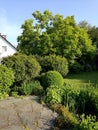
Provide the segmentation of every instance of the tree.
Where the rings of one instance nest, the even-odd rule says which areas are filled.
[[[24,53],[29,54],[37,54],[42,56],[52,54],[60,55],[65,57],[70,61],[68,62],[72,62],[77,59],[81,58],[81,56],[88,54],[88,53],[92,55],[92,53],[94,53],[96,49],[92,44],[92,43],[88,35],[86,30],[83,28],[79,27],[79,25],[77,25],[74,19],[74,16],[69,16],[65,18],[61,15],[58,14],[54,15],[50,12],[47,10],[46,10],[42,13],[39,11],[34,12],[32,15],[33,15],[33,19],[31,20],[26,20],[24,24],[22,25],[23,33],[18,38],[18,50]]]
[[[88,34],[89,34],[93,44],[94,46],[95,44],[98,50],[98,27],[94,27],[96,26],[92,27],[88,32]]]
[[[87,21],[83,20],[84,21],[80,21],[78,25],[82,28],[86,29],[88,32],[92,27]]]

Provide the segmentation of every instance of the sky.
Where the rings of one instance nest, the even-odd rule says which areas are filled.
[[[33,18],[32,15],[33,12],[38,10],[42,12],[45,10],[47,10],[51,11],[54,15],[56,14],[60,14],[64,16],[65,17],[74,15],[76,23],[80,23],[79,22],[84,20],[86,21],[93,26],[94,26],[98,27],[98,0],[0,0],[0,33],[6,35],[7,35],[7,39],[15,46],[17,46],[17,37],[22,34],[21,26],[27,18],[28,19]]]

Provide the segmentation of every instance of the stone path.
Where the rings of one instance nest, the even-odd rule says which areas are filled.
[[[19,98],[9,97],[8,99],[2,100],[0,102],[0,130],[51,130],[52,125],[53,127],[53,122],[57,114],[53,112],[49,109],[45,107],[39,103],[38,102],[38,97],[34,97],[30,96],[32,97],[24,97],[23,99]]]

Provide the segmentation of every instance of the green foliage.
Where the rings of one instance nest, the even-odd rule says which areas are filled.
[[[63,100],[62,96],[63,98],[63,86],[61,86],[51,85],[51,86],[47,88],[45,100],[46,103],[54,104],[56,104],[54,103],[61,104]]]
[[[13,91],[12,93],[11,91],[11,96],[18,98],[19,97],[18,92]]]
[[[70,66],[70,72],[73,73],[78,73],[84,71],[84,66],[77,62],[75,62],[71,65]]]
[[[59,72],[55,71],[49,71],[47,72],[41,76],[40,80],[41,84],[45,89],[50,86],[52,85],[56,85],[60,86],[63,85],[64,81],[62,76]]]
[[[58,106],[55,106],[55,110],[59,113],[58,117],[56,119],[56,126],[60,128],[68,128],[66,129],[74,128],[77,124],[78,126],[78,122],[79,123],[77,119],[74,115],[73,113],[69,112],[68,108],[64,106],[60,105],[56,105]]]
[[[96,121],[96,117],[94,116],[88,115],[90,116],[85,116],[85,115],[84,113],[81,117],[80,115],[80,120],[81,118],[80,122],[74,130],[98,130],[98,121]]]
[[[55,70],[59,72],[59,74],[60,72],[62,76],[65,77],[67,75],[68,71],[68,62],[66,58],[60,56],[52,55],[48,55],[50,56],[45,56],[38,58],[37,59],[40,64],[42,68],[42,72],[46,72],[50,70]]]
[[[80,21],[78,25],[82,28],[86,29],[87,31],[91,30],[92,27],[87,21],[83,20],[84,21]]]
[[[0,92],[1,94],[5,93],[9,94],[10,92],[10,87],[8,86],[0,86]]]
[[[71,111],[75,113],[76,113],[76,104],[79,102],[76,102],[76,98],[78,97],[80,92],[80,88],[79,87],[75,85],[76,86],[72,85],[66,84],[64,86],[64,91],[63,100],[63,104]]]
[[[4,93],[0,93],[0,98],[1,100],[7,98],[9,96],[5,91]]]
[[[13,83],[17,86],[21,86],[21,83],[22,85],[25,81],[26,83],[28,82],[35,78],[35,77],[39,75],[41,68],[39,64],[32,56],[28,56],[23,54],[15,54],[15,55],[7,57],[2,60],[2,64],[4,64],[4,65],[13,69],[15,77],[15,83]]]
[[[88,54],[91,58],[96,51],[96,48],[93,44],[92,46],[92,41],[91,41],[87,32],[86,29],[82,28],[78,25],[75,23],[74,16],[69,16],[65,18],[61,15],[58,14],[54,15],[50,12],[47,10],[45,10],[42,14],[40,11],[36,11],[31,15],[33,15],[33,19],[26,20],[22,26],[23,32],[18,38],[18,50],[26,54],[37,54],[41,56],[49,55],[50,54],[54,54],[62,56],[67,58],[68,62],[70,63],[69,65],[75,60],[81,59],[82,55],[83,56],[87,58]],[[83,59],[83,63],[85,64],[86,59]]]
[[[92,28],[88,30],[88,35],[89,33],[91,40],[92,38],[93,45],[97,45],[96,46],[98,50],[98,27],[94,27],[96,26],[92,27]]]
[[[10,91],[10,86],[13,84],[14,80],[14,74],[12,70],[13,69],[8,68],[4,66],[0,65],[0,89],[1,99],[3,95],[4,97],[7,93],[8,95]]]
[[[9,87],[13,84],[14,80],[14,74],[12,70],[12,69],[6,67],[2,65],[0,65],[0,86],[7,87]]]
[[[19,87],[20,94],[24,95],[28,95],[32,94],[32,83],[23,83],[21,87]]]
[[[80,93],[78,97],[76,99],[77,105],[76,103],[77,112],[80,114],[84,113],[87,114],[96,115],[98,118],[98,88],[94,88],[93,86],[87,86],[89,87],[81,88]]]
[[[37,80],[33,81],[35,80],[32,81],[28,83],[23,83],[22,86],[18,87],[17,87],[13,90],[17,92],[21,95],[21,94],[24,95],[32,95],[30,94],[38,95],[42,95],[43,93],[43,89],[39,82],[40,81],[35,81]]]
[[[36,80],[31,82],[32,84],[32,94],[37,95],[42,95],[43,93],[43,88],[40,83],[40,82]]]

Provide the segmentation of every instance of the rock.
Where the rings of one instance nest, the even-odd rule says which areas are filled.
[[[8,99],[2,100],[0,102],[0,130],[47,130],[52,129],[50,128],[54,126],[53,125],[54,121],[57,116],[57,114],[48,108],[43,106],[43,105],[38,102],[38,97],[30,96],[29,97],[19,98],[9,97]]]

